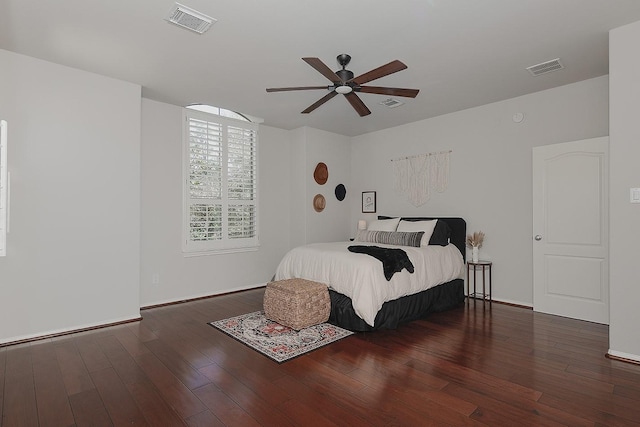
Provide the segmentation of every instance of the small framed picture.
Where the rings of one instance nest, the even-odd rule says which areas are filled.
[[[362,193],[362,213],[376,213],[376,191],[367,191]]]

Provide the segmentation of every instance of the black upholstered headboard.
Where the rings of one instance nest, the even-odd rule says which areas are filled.
[[[464,259],[466,260],[466,251],[465,247],[466,237],[466,222],[464,219],[456,217],[402,217],[401,220],[411,221],[430,220],[437,219],[445,222],[451,228],[450,242],[454,244],[460,251]],[[387,216],[378,216],[378,219],[388,219],[393,217]]]

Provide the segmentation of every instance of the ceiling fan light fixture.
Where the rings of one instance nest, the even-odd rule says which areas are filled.
[[[335,88],[335,91],[340,94],[347,94],[352,92],[352,87],[348,85],[340,85]]]

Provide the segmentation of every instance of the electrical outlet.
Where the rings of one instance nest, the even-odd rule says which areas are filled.
[[[159,273],[154,273],[152,276],[152,284],[156,285],[160,283],[160,278]]]

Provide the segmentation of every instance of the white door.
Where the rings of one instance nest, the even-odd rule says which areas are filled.
[[[608,247],[608,137],[597,138],[533,148],[533,304],[536,311],[605,324],[609,324]]]

